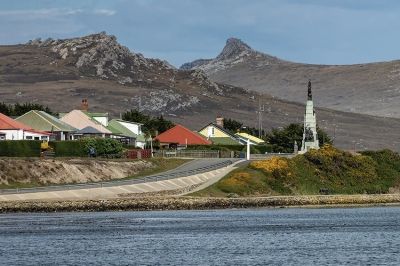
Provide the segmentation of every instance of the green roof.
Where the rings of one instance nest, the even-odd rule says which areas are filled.
[[[36,130],[51,132],[61,132],[59,131],[68,132],[72,132],[78,130],[68,124],[49,114],[43,111],[32,110],[19,117],[15,119],[31,127]]]
[[[125,121],[117,119],[111,119],[113,120],[109,121],[107,128],[109,130],[114,134],[120,135],[132,138],[134,138],[138,141],[145,141],[145,139],[143,135],[138,135],[133,132],[124,126],[120,123],[118,122],[122,121],[127,123],[131,123],[129,121]]]
[[[94,118],[95,117],[108,117],[109,115],[109,113],[104,113],[96,112],[98,113],[83,111],[81,111],[90,117]]]
[[[229,137],[210,137],[209,139],[214,143],[212,144],[219,145],[241,145],[241,143],[240,142],[233,139]]]

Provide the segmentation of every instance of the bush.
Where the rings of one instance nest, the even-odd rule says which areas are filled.
[[[97,156],[105,156],[107,157],[111,155],[115,157],[121,155],[123,148],[122,144],[117,140],[112,139],[94,138],[83,138],[76,141],[65,141],[51,142],[50,144],[54,149],[56,156],[61,157],[83,157],[88,156],[90,147],[95,148]]]
[[[77,140],[79,141],[60,141],[50,142],[49,145],[54,148],[55,156],[60,157],[84,157],[88,155],[88,152],[85,151],[83,144],[81,140]]]
[[[234,172],[228,177],[221,180],[217,185],[218,189],[225,193],[229,194],[236,197],[239,196],[243,196],[254,193],[254,192],[258,192],[262,194],[265,190],[264,183],[258,176],[248,172],[240,171],[241,170]]]
[[[0,156],[15,157],[38,157],[40,156],[41,148],[41,141],[25,140],[6,140],[4,141],[0,141]]]

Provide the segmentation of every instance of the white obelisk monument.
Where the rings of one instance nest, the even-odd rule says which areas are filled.
[[[319,149],[319,142],[317,133],[317,129],[316,116],[313,105],[312,94],[311,82],[309,79],[308,86],[308,97],[306,105],[306,109],[304,117],[304,129],[303,133],[302,146],[300,152],[299,150],[300,155],[305,153],[311,149]]]

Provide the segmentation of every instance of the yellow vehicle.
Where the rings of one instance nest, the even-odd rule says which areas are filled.
[[[50,145],[49,147],[49,142],[45,140],[44,139],[41,143],[41,151],[45,151],[51,149]]]

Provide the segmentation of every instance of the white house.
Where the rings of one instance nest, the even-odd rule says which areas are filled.
[[[35,130],[32,128],[5,115],[0,112],[0,140],[49,140],[51,133]]]

